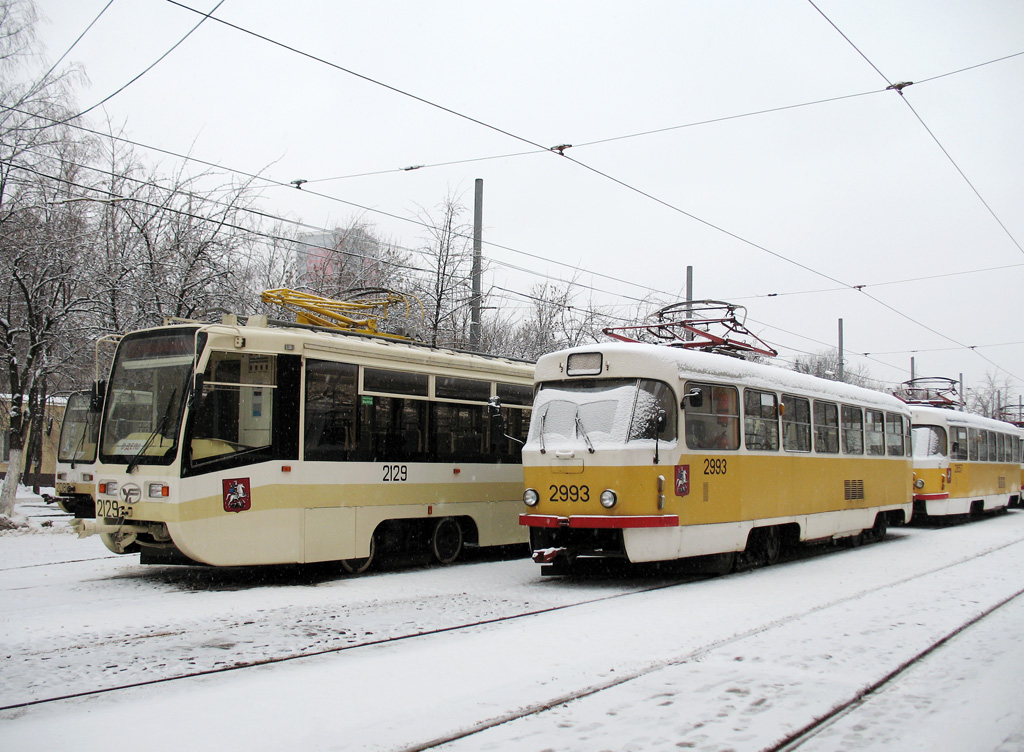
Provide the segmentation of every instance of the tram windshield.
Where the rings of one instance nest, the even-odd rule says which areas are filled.
[[[66,405],[59,438],[57,460],[62,463],[69,463],[73,466],[77,463],[93,463],[96,458],[99,413],[90,411],[90,397],[87,393],[78,392],[70,395]]]
[[[577,445],[591,449],[623,445],[629,442],[648,440],[674,441],[676,437],[676,401],[671,388],[662,382],[646,379],[589,379],[570,382],[554,382],[542,383],[536,397],[527,444],[544,449]],[[659,428],[659,417],[662,413],[665,417]]]
[[[929,425],[915,425],[912,429],[912,436],[913,456],[919,458],[940,456],[947,457],[947,441],[945,429],[939,426]]]
[[[195,354],[195,329],[176,329],[169,331],[154,331],[125,336],[117,350],[106,395],[100,455],[104,463],[151,464],[170,464],[176,456],[179,430],[184,401],[189,389]]]

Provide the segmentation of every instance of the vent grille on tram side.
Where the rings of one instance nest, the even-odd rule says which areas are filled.
[[[864,482],[861,478],[857,480],[844,480],[845,500],[862,500],[865,498],[864,493]]]

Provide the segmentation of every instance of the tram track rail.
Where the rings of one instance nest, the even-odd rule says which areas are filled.
[[[682,581],[662,582],[655,586],[484,619],[394,635],[379,639],[286,655],[279,655],[222,666],[181,672],[168,676],[49,696],[0,706],[0,711],[12,711],[89,697],[115,694],[122,691],[251,669],[368,648],[472,630],[497,624],[506,624],[543,615],[683,586],[694,582],[692,577]],[[552,708],[597,694],[658,670],[698,660],[703,655],[831,608],[944,571],[1024,542],[1024,540],[1013,540],[883,585],[864,589],[718,640],[710,641],[679,656],[651,663],[603,682],[565,693],[485,721],[458,732],[402,748],[403,752],[429,749],[476,734],[511,721],[542,713]],[[844,710],[840,708],[833,714],[808,725],[801,733],[811,733]],[[851,706],[876,689],[869,687],[867,691],[849,701]],[[956,634],[949,634],[926,652],[933,650]],[[961,626],[957,633],[969,627],[968,623]],[[898,675],[898,669],[887,681]]]

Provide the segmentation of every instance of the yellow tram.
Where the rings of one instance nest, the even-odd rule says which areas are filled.
[[[515,519],[523,480],[517,436],[525,436],[532,397],[532,364],[433,348],[405,341],[301,325],[269,325],[265,316],[250,316],[244,325],[230,315],[218,324],[182,323],[129,333],[119,342],[105,391],[95,474],[95,520],[77,520],[80,535],[99,533],[110,550],[122,553],[141,549],[143,563],[191,561],[220,566],[341,561],[350,572],[366,569],[380,546],[411,546],[430,551],[443,564],[455,560],[465,544],[483,546],[525,543],[527,536]],[[504,431],[491,431],[487,403],[496,397],[503,403]]]
[[[1019,504],[1021,484],[1021,430],[1010,423],[964,412],[954,409],[961,404],[952,379],[927,378],[908,381],[895,394],[910,404],[912,415],[914,481],[914,512],[917,517],[946,518],[1002,511]]]
[[[580,347],[545,355],[537,362],[533,419],[523,454],[527,511],[519,520],[530,529],[535,561],[545,564],[544,574],[568,573],[582,557],[618,557],[633,562],[661,561],[715,554],[739,554],[753,562],[770,563],[778,557],[781,545],[803,541],[883,536],[888,525],[906,523],[912,514],[909,407],[890,395],[691,347],[695,343],[676,339],[673,346],[632,342]]]

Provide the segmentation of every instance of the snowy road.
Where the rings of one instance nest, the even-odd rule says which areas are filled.
[[[766,569],[731,576],[682,582],[645,576],[583,580],[542,579],[529,560],[483,561],[442,569],[405,569],[352,578],[277,570],[259,579],[250,573],[139,566],[135,557],[107,557],[102,546],[56,533],[0,537],[1,648],[0,749],[11,750],[50,748],[101,749],[135,736],[151,749],[216,746],[231,749],[419,749],[440,743],[442,750],[770,749],[894,675],[856,706],[835,716],[802,742],[801,750],[915,748],[915,740],[931,739],[927,749],[1019,749],[1024,726],[1016,683],[1024,662],[1017,638],[1024,624],[1024,512],[953,527],[893,530],[885,542],[794,560]],[[186,672],[197,676],[50,702],[54,698],[172,677]],[[302,656],[307,657],[213,673],[233,665]]]

